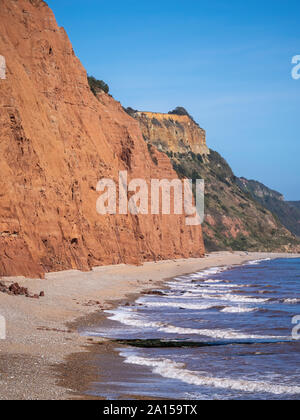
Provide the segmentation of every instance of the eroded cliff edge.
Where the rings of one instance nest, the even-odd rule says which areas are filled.
[[[126,111],[139,122],[143,135],[145,141],[150,143],[155,146],[158,150],[168,153],[185,153],[192,152],[196,154],[206,155],[210,153],[210,152],[206,144],[206,131],[200,127],[187,112],[184,108],[179,107],[167,114],[151,112],[137,111],[128,108]]]
[[[168,114],[161,114],[137,111],[130,108],[126,111],[138,121],[142,130],[144,139],[150,147],[156,147],[170,158],[179,178],[205,179],[205,220],[203,226],[203,231],[205,244],[207,251],[226,250],[238,250],[280,252],[300,252],[300,241],[291,225],[286,223],[287,219],[287,212],[278,214],[278,202],[286,209],[287,204],[283,202],[283,198],[279,193],[273,192],[274,196],[281,198],[272,207],[255,195],[251,193],[241,184],[241,179],[236,177],[227,162],[215,151],[208,149],[205,133],[183,107],[180,107]],[[294,215],[293,222],[299,220]],[[180,115],[176,115],[178,110]]]
[[[6,58],[6,80],[0,80],[0,275],[43,276],[45,272],[69,269],[89,270],[93,266],[122,263],[138,263],[148,260],[203,256],[204,250],[201,227],[186,227],[184,216],[131,216],[99,216],[96,211],[97,192],[96,187],[98,180],[105,177],[117,181],[119,170],[127,170],[131,178],[173,178],[177,176],[168,157],[155,150],[150,153],[144,140],[138,123],[124,112],[120,104],[104,93],[96,98],[89,89],[86,72],[75,55],[69,40],[63,28],[59,28],[51,11],[44,1],[37,0],[1,0],[0,19],[0,54]]]

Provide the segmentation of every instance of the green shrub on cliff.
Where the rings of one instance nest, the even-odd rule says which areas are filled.
[[[101,91],[103,91],[108,94],[109,92],[109,86],[102,80],[98,80],[94,77],[92,76],[88,76],[88,82],[91,90],[95,96]]]
[[[173,110],[167,113],[170,115],[187,116],[197,125],[198,125],[194,119],[184,107],[178,106],[180,107],[177,107]]]
[[[183,116],[185,115],[190,117],[190,116],[187,110],[183,107],[176,107],[176,108],[168,113],[171,115],[176,115]]]

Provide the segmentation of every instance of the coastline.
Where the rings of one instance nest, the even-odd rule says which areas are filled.
[[[109,341],[81,336],[78,329],[99,324],[105,315],[103,311],[134,300],[144,291],[162,287],[163,283],[170,278],[217,266],[240,265],[248,261],[270,258],[300,258],[300,254],[228,252],[217,252],[208,255],[205,258],[154,262],[148,262],[141,266],[122,265],[99,267],[89,272],[69,271],[47,274],[46,279],[5,278],[0,280],[7,284],[15,282],[28,288],[31,293],[45,292],[45,297],[34,299],[0,293],[0,315],[5,317],[7,325],[7,339],[0,341],[0,399],[61,399],[88,398],[83,394],[88,384],[101,376],[101,372],[93,372],[88,369],[88,361],[96,353],[113,352],[113,346]]]

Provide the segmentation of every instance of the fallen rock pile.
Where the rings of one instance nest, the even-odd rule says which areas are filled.
[[[12,284],[8,286],[1,282],[0,283],[0,292],[5,293],[9,295],[21,296],[25,296],[29,298],[39,299],[40,297],[44,297],[45,295],[44,291],[41,291],[40,294],[31,294],[28,290],[28,288],[22,287],[17,283],[12,283]]]

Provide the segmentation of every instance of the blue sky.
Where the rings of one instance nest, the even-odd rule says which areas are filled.
[[[239,0],[184,0],[139,1],[133,0],[84,0],[48,0],[60,26],[64,26],[70,38],[76,53],[89,73],[107,82],[114,97],[124,105],[143,110],[166,112],[178,106],[184,106],[207,132],[208,145],[219,152],[228,160],[236,175],[258,180],[281,192],[290,200],[300,200],[300,112],[300,80],[291,78],[292,56],[300,54],[300,2],[292,0],[253,0],[246,2]]]

